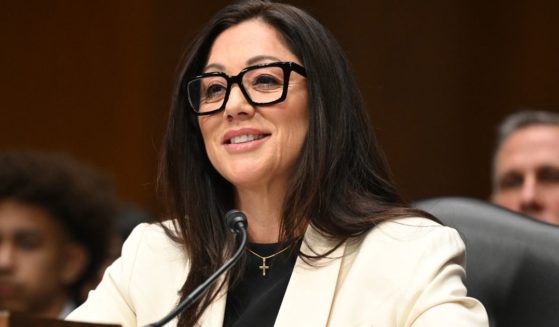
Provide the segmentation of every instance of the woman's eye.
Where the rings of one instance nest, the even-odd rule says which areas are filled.
[[[208,100],[216,99],[222,97],[225,93],[225,88],[223,85],[219,84],[214,84],[209,86],[208,86],[205,93],[205,98]]]
[[[282,81],[277,78],[273,76],[269,75],[259,75],[254,79],[252,84],[255,89],[274,89],[282,86]]]

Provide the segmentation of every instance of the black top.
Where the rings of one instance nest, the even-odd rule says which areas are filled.
[[[291,247],[285,251],[271,258],[266,260],[266,273],[264,277],[262,270],[263,260],[247,250],[247,257],[245,269],[242,278],[238,284],[229,290],[227,300],[223,326],[229,327],[252,326],[273,326],[275,321],[297,257],[296,253],[292,254]],[[248,248],[263,257],[271,255],[281,250],[277,244],[259,244],[249,243]]]

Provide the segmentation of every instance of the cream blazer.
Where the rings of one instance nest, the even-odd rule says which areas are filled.
[[[480,302],[467,296],[464,284],[465,272],[463,266],[466,247],[455,230],[423,218],[405,218],[382,223],[363,236],[346,242],[328,257],[310,266],[298,257],[274,326],[342,326],[411,327],[488,326],[487,314]],[[189,267],[189,261],[179,245],[170,240],[159,225],[142,224],[136,228],[123,246],[122,256],[109,267],[97,288],[89,294],[87,301],[68,316],[67,320],[113,323],[129,326],[142,326],[160,319],[178,304],[178,292],[185,280]],[[222,294],[207,309],[200,320],[200,326],[215,327],[222,326],[226,302],[226,294]],[[331,248],[333,244],[310,226],[306,233],[301,249],[305,253],[320,253]],[[169,325],[176,326],[176,318]]]

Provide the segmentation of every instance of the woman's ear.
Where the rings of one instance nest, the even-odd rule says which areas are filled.
[[[63,261],[61,265],[60,278],[61,282],[65,285],[70,285],[77,281],[81,277],[85,270],[90,260],[89,255],[87,251],[84,246],[74,242],[71,242],[66,245],[64,249]]]

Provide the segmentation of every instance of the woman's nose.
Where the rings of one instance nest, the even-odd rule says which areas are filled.
[[[254,114],[254,108],[248,101],[243,93],[241,89],[238,85],[233,85],[230,92],[229,97],[226,104],[224,112],[228,120],[231,120],[239,118],[248,118]]]

